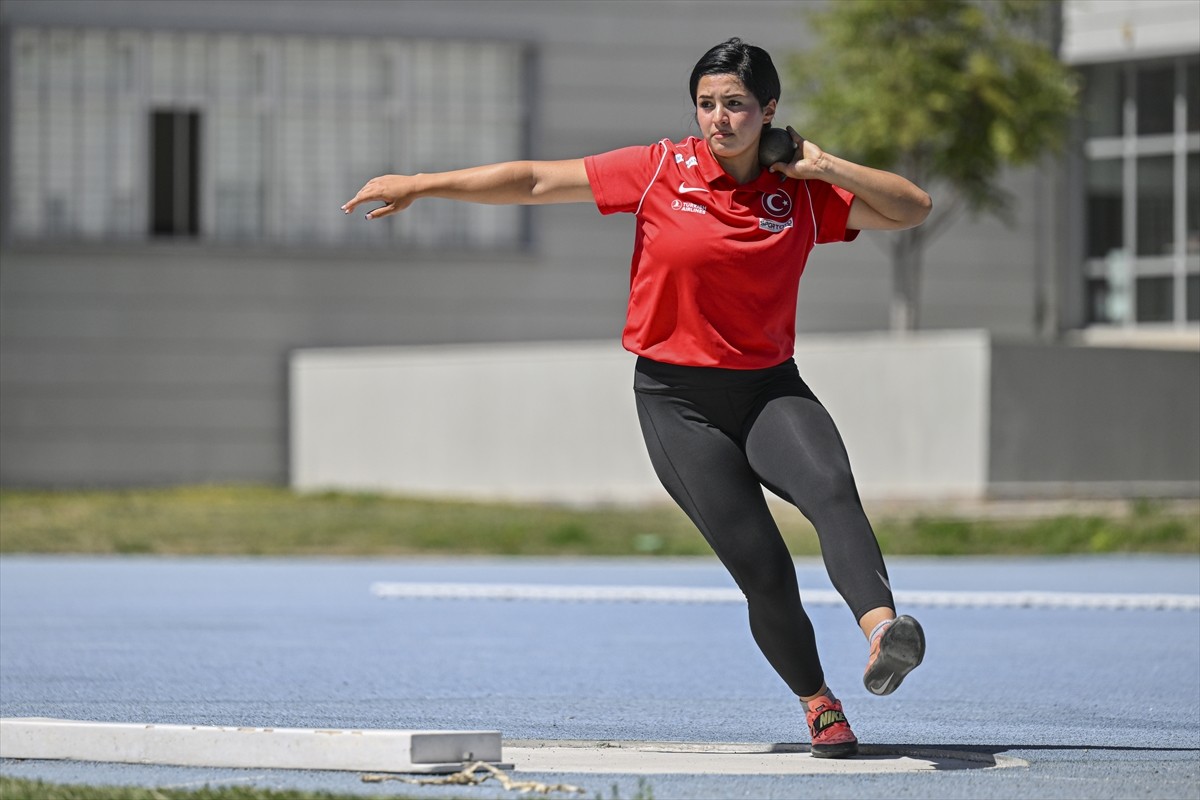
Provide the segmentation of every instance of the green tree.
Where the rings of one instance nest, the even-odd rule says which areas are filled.
[[[808,15],[819,40],[814,48],[792,58],[790,68],[805,97],[801,133],[833,152],[864,164],[899,172],[931,192],[936,210],[924,225],[892,236],[890,244],[894,284],[890,321],[894,330],[915,330],[919,323],[920,272],[927,246],[963,213],[994,215],[1012,225],[1011,199],[998,182],[1003,168],[1034,163],[1063,144],[1076,106],[1076,75],[1055,56],[1062,9],[1054,0],[835,0]]]

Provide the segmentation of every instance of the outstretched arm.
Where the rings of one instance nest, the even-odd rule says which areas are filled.
[[[789,125],[788,130],[797,144],[797,160],[791,164],[778,163],[771,166],[772,171],[781,172],[796,179],[818,179],[841,187],[855,194],[846,228],[860,230],[900,230],[917,226],[923,222],[932,208],[932,202],[928,194],[911,182],[896,174],[867,167],[833,156],[799,135]]]
[[[593,202],[593,195],[582,159],[561,161],[513,161],[447,172],[411,175],[386,175],[370,179],[342,209],[347,215],[362,203],[383,202],[383,206],[374,209],[366,215],[366,219],[376,219],[405,209],[415,200],[422,197],[438,197],[487,204],[537,204]]]

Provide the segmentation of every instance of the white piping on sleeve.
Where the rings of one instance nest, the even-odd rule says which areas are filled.
[[[662,169],[663,164],[665,163],[668,150],[665,140],[660,140],[659,144],[663,149],[662,156],[659,165],[651,179],[648,183],[644,192],[640,199],[637,208],[634,213],[638,214],[651,187],[657,178]]]
[[[808,185],[808,180],[804,180],[803,183],[806,193],[813,227],[813,247],[817,242],[819,233],[811,196]]]

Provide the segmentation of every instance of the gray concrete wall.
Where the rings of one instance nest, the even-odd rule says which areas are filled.
[[[133,252],[98,250],[87,256],[50,250],[4,256],[0,270],[0,480],[8,485],[117,485],[215,481],[286,482],[286,373],[288,352],[295,347],[558,338],[567,332],[616,337],[621,318],[620,278],[597,271],[578,275],[545,270],[535,257],[455,260],[417,264],[325,254],[223,252],[166,246]],[[547,313],[518,316],[512,309],[543,306]]]
[[[991,356],[989,484],[994,495],[1081,494],[1120,496],[1194,496],[1200,492],[1200,355],[1193,351],[1172,351],[996,344]]]
[[[287,482],[287,358],[293,348],[585,339],[616,341],[622,324],[633,223],[629,218],[605,218],[583,205],[534,209],[532,249],[527,253],[493,254],[357,249],[295,251],[180,244],[119,245],[3,242],[0,259],[0,482],[6,485],[118,485],[216,481]],[[56,25],[500,38],[531,42],[535,52],[535,105],[530,146],[534,158],[572,157],[691,132],[686,82],[692,63],[708,47],[734,33],[769,48],[782,66],[788,53],[809,41],[798,3],[745,0],[730,4],[699,2],[545,2],[541,0],[316,3],[303,0],[176,2],[8,0],[0,6],[2,25]],[[932,246],[927,262],[925,324],[932,328],[983,328],[1002,335],[1031,333],[1035,251],[1031,204],[1022,204],[1013,231],[993,221],[966,221]],[[885,329],[891,280],[885,251],[871,235],[854,244],[820,247],[802,282],[798,328],[805,334]],[[336,210],[366,175],[347,180],[345,196],[312,199]],[[1034,179],[1025,173],[1009,176],[1015,193],[1028,195]],[[803,100],[784,91],[782,120]]]

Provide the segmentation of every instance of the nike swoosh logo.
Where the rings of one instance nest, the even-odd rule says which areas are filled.
[[[689,187],[682,181],[678,190],[680,193],[697,192],[704,192],[708,189],[701,187]]]
[[[880,574],[877,569],[876,573],[879,578],[889,592],[893,591],[889,581],[881,574]]]

